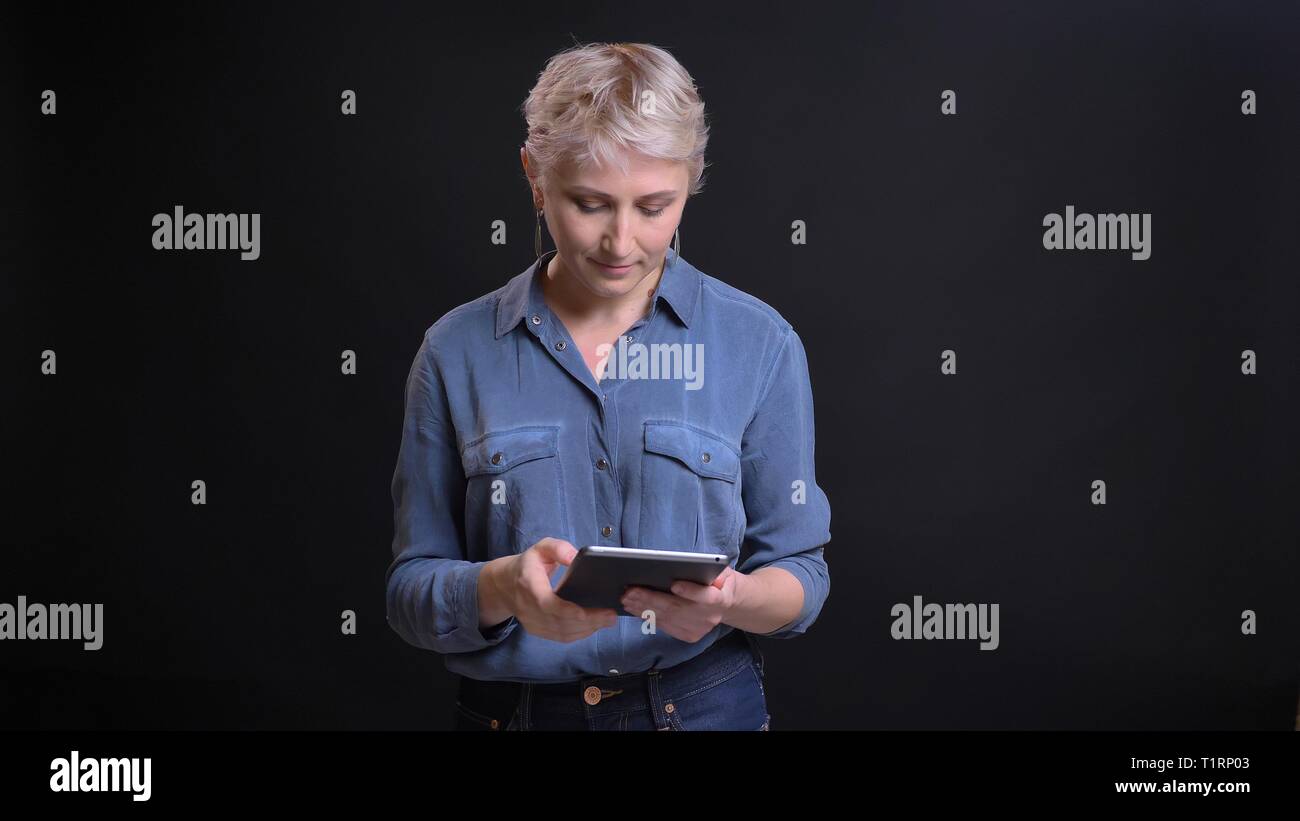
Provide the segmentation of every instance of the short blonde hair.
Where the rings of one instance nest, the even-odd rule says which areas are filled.
[[[688,165],[689,196],[702,191],[708,130],[703,104],[692,77],[668,51],[652,45],[635,43],[604,43],[574,46],[553,56],[547,63],[522,107],[528,128],[526,144],[531,182],[544,187],[550,172],[567,159],[581,168],[613,166],[627,174],[624,150]]]

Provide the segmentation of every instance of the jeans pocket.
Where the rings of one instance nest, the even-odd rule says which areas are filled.
[[[770,714],[766,713],[766,709],[765,688],[763,682],[764,676],[763,667],[761,662],[751,662],[749,666],[760,691],[763,695],[764,699],[764,708],[765,712],[763,724],[757,729],[761,731],[766,731],[770,730]]]
[[[764,673],[760,665],[751,661],[749,668],[761,693],[765,698]]]
[[[710,730],[721,731],[753,731],[763,729],[769,720],[764,692],[751,663],[746,663],[714,682],[695,688],[683,695],[666,694],[664,709],[670,726],[677,730],[690,731]]]
[[[507,725],[500,719],[489,716],[467,707],[457,699],[455,706],[454,729],[460,731],[493,731],[502,729]]]

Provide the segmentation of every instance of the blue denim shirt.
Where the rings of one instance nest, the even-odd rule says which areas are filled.
[[[386,584],[387,622],[407,643],[444,654],[447,670],[476,679],[550,683],[671,667],[702,652],[734,628],[723,623],[694,644],[663,633],[643,634],[641,619],[622,614],[617,624],[569,644],[531,636],[514,618],[480,630],[476,588],[483,562],[525,550],[544,537],[560,537],[576,546],[603,545],[725,553],[742,574],[764,567],[783,567],[803,584],[803,609],[792,622],[766,636],[783,639],[804,633],[815,622],[830,589],[823,547],[829,540],[830,504],[815,479],[813,400],[805,352],[798,335],[775,309],[669,253],[648,313],[624,332],[598,383],[566,328],[544,301],[540,281],[553,250],[497,290],[448,312],[427,330],[406,381],[404,425],[392,487],[395,532]]]

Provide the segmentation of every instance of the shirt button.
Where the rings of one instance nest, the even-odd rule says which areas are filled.
[[[534,314],[531,318],[532,323],[535,325],[538,325],[543,321],[539,315]]]
[[[608,465],[607,461],[603,458],[599,458],[596,462],[596,466],[598,470],[605,470]]]
[[[603,536],[608,537],[612,534],[613,530],[612,527],[607,525],[603,527],[601,532]]]
[[[563,351],[568,346],[564,340],[560,340],[555,343],[555,349],[558,351]]]
[[[583,694],[585,702],[590,705],[595,705],[599,703],[602,697],[601,690],[595,686],[590,686],[585,689]]]
[[[497,452],[492,455],[490,460],[492,464],[497,465],[501,463],[503,456],[502,452]]]
[[[619,672],[616,668],[612,668],[609,670],[609,674],[613,675],[617,675]]]
[[[711,454],[708,452],[704,452],[701,457],[703,462],[708,463],[711,461]]]

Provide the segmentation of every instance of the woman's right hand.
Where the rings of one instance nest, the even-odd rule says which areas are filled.
[[[510,602],[510,609],[518,621],[530,634],[555,641],[568,643],[582,639],[603,628],[616,625],[618,613],[610,608],[585,608],[557,596],[551,586],[550,578],[557,568],[571,564],[578,551],[570,542],[548,536],[517,555],[501,576],[501,589]]]

